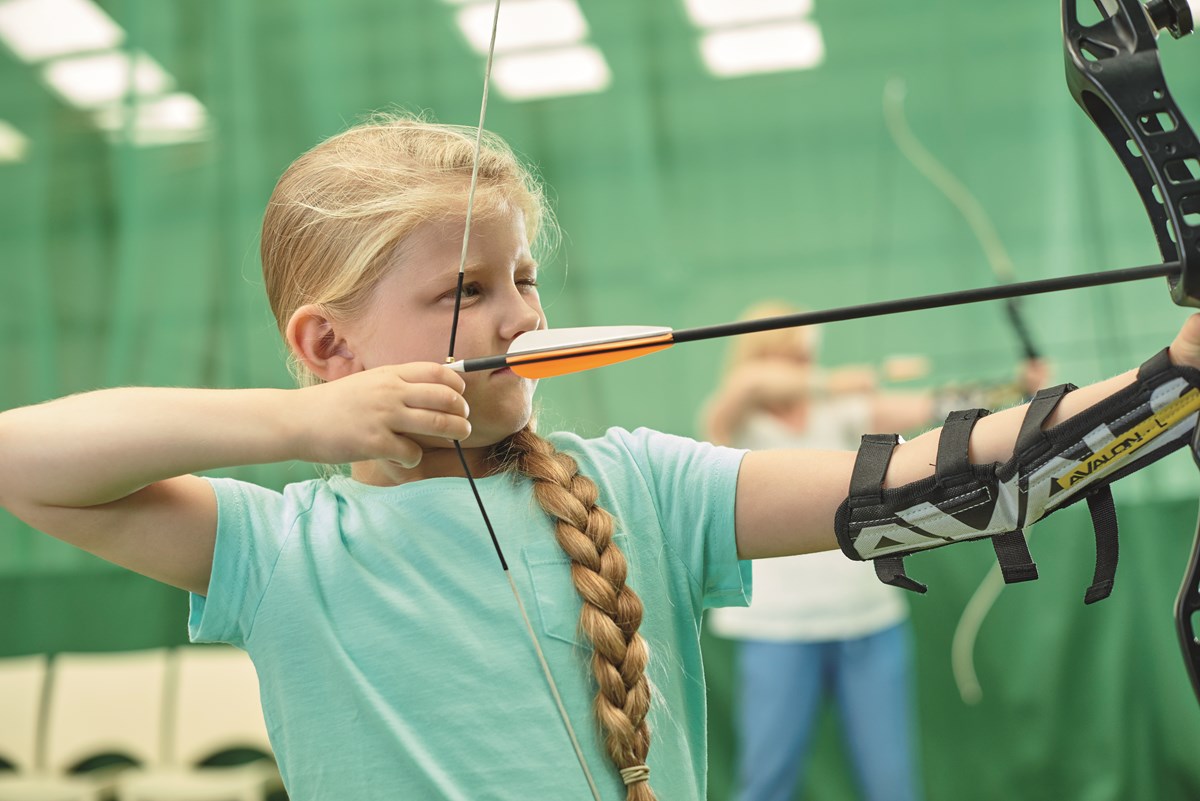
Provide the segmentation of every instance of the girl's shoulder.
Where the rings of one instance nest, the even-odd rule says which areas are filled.
[[[288,510],[307,510],[320,503],[323,497],[326,501],[334,501],[330,478],[315,478],[289,483],[277,488],[238,478],[206,476],[217,496],[219,509],[237,510],[276,517],[282,514],[286,515]]]
[[[571,432],[559,431],[546,436],[558,450],[568,454],[580,462],[585,471],[605,475],[632,468],[645,475],[686,469],[708,464],[724,464],[738,461],[743,451],[642,427],[631,430],[619,427],[610,427],[603,435],[587,438]]]
[[[632,430],[615,426],[607,429],[601,436],[585,437],[570,431],[556,431],[545,436],[559,450],[574,455],[579,454],[619,460],[637,459],[657,453],[669,453],[713,446],[687,437],[669,434],[645,427],[639,427]]]

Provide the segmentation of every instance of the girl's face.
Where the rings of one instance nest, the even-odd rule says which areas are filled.
[[[350,334],[356,356],[364,368],[418,361],[444,362],[448,352],[464,226],[462,217],[421,224],[398,250],[392,266],[381,281],[366,312]],[[466,264],[454,356],[459,359],[504,353],[518,334],[547,326],[537,289],[537,265],[531,258],[523,214],[509,203],[502,210],[473,218]],[[464,374],[473,434],[463,443],[470,448],[494,444],[524,427],[531,417],[535,380],[521,378],[507,369]]]

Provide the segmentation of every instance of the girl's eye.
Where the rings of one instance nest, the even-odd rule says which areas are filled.
[[[462,290],[462,297],[466,298],[478,296],[482,291],[478,283],[468,283],[463,285]]]
[[[537,278],[529,278],[527,279],[522,279],[517,281],[518,285],[519,285],[531,288],[537,288],[539,285]]]

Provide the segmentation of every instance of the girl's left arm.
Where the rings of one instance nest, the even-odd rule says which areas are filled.
[[[739,558],[748,559],[798,554],[838,548],[833,528],[836,509],[847,498],[856,452],[816,451],[759,451],[745,454],[737,484],[735,517]],[[1011,458],[1026,408],[1020,406],[987,416],[976,425],[970,438],[969,457],[972,464],[1003,462]],[[885,477],[884,489],[906,485],[933,475],[940,429],[935,429],[896,447]],[[1089,408],[1136,381],[1136,369],[1067,394],[1042,426],[1047,429]],[[1200,315],[1190,316],[1169,349],[1172,364],[1200,369]]]

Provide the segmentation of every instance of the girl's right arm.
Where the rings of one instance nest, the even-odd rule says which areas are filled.
[[[210,390],[167,388],[122,388],[97,391],[0,413],[0,505],[33,527],[115,563],[174,586],[202,594],[207,591],[216,532],[216,500],[210,485],[191,473],[224,467],[295,460],[334,464],[384,457],[412,467],[421,460],[421,448],[407,434],[463,438],[469,433],[461,377],[439,364],[416,363],[378,368],[307,389]]]

